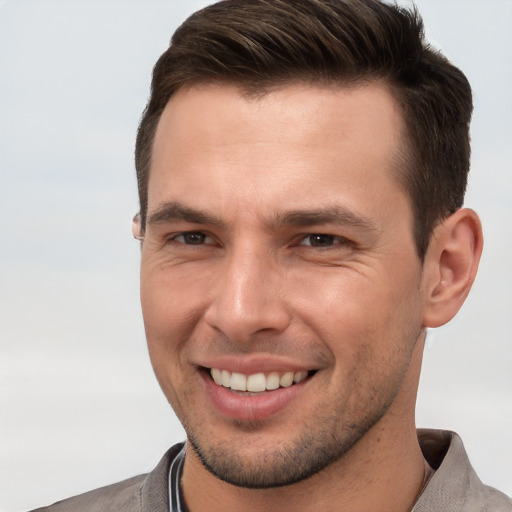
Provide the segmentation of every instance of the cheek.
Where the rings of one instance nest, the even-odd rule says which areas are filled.
[[[185,276],[177,269],[160,265],[143,262],[141,274],[141,303],[145,326],[148,336],[164,337],[170,341],[179,342],[180,334],[188,331],[202,313],[205,292],[201,284],[205,281],[193,276]]]
[[[143,268],[141,274],[141,288],[140,293],[142,310],[147,341],[150,358],[156,375],[161,385],[164,389],[169,387],[166,380],[181,373],[176,371],[181,364],[180,357],[180,349],[188,335],[187,322],[182,321],[186,317],[185,305],[189,304],[189,299],[181,292],[175,292],[176,288],[168,277],[161,273]]]
[[[296,301],[299,316],[315,329],[323,340],[337,340],[337,350],[355,350],[355,346],[350,341],[358,340],[361,344],[370,341],[375,346],[399,341],[404,342],[400,338],[414,337],[421,324],[421,315],[418,274],[411,272],[409,276],[392,274],[381,271],[373,274],[358,272],[351,269],[338,269],[333,272],[318,272],[295,277],[295,282],[301,282],[301,290],[291,290],[291,295],[302,298]]]
[[[183,320],[184,306],[189,301],[183,296],[180,300],[179,294],[171,293],[170,282],[142,272],[141,277],[141,303],[149,355],[154,372],[160,386],[168,401],[179,416],[182,410],[180,399],[183,392],[187,368],[186,359],[183,348],[189,335],[189,330]]]

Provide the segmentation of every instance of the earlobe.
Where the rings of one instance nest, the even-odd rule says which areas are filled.
[[[426,327],[438,327],[450,321],[460,309],[466,298],[474,281],[477,271],[483,246],[482,228],[478,215],[472,210],[464,208],[459,210],[446,219],[435,228],[430,243],[424,263],[424,278],[425,304],[423,320]]]

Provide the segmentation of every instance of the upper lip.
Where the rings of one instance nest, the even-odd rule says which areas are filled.
[[[210,369],[215,368],[240,373],[246,375],[251,375],[257,373],[264,373],[277,372],[281,373],[288,372],[310,371],[318,369],[318,365],[313,363],[302,362],[295,359],[281,356],[257,355],[239,355],[232,354],[223,356],[209,357],[194,362],[197,366]]]

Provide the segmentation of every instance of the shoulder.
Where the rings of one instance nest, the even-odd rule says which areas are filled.
[[[78,512],[82,511],[95,512],[103,512],[120,510],[127,511],[137,511],[141,510],[140,503],[140,499],[142,487],[147,475],[140,475],[123,481],[87,492],[58,502],[50,506],[39,508],[32,512]]]
[[[452,431],[420,430],[418,436],[425,458],[436,471],[415,506],[412,512],[425,512],[433,510],[450,510],[456,512],[512,512],[512,500],[501,492],[482,483],[470,463],[460,437]]]
[[[178,460],[178,456],[182,452],[183,444],[177,444],[167,451],[154,470],[147,474],[143,474],[60,501],[49,506],[36,509],[31,512],[114,512],[118,511],[127,512],[168,512],[169,505],[168,486],[169,469],[174,460]]]

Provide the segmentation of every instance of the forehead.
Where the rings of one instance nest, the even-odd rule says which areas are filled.
[[[149,185],[148,201],[150,210],[162,202],[186,198],[191,201],[215,200],[234,205],[235,198],[254,203],[255,197],[295,207],[293,199],[315,202],[337,190],[347,200],[351,191],[356,195],[364,191],[369,202],[372,195],[385,193],[387,188],[399,186],[394,177],[403,124],[401,112],[386,85],[374,83],[347,87],[322,87],[300,84],[283,87],[258,97],[248,96],[232,85],[206,85],[183,88],[172,97],[162,115],[156,131]]]
[[[343,130],[347,128],[357,134],[354,130],[364,124],[368,132],[365,136],[372,137],[371,128],[377,130],[385,124],[401,129],[403,123],[402,114],[389,86],[383,82],[377,81],[351,85],[329,86],[316,85],[300,82],[273,89],[261,94],[248,92],[234,85],[210,83],[182,87],[172,96],[162,114],[157,127],[154,146],[158,147],[160,142],[167,144],[170,130],[176,130],[172,136],[191,136],[190,130],[199,136],[203,136],[202,130],[214,125],[224,128],[234,128],[234,132],[229,133],[230,140],[247,135],[254,136],[256,132],[266,128],[274,131],[282,126],[287,126],[288,130],[280,136],[279,140],[283,142],[287,135],[302,135],[309,131],[309,137],[316,132],[325,140],[326,133],[320,133],[318,128],[328,128],[333,136],[344,136]],[[318,137],[313,137],[310,142],[317,145],[320,141]],[[290,121],[304,121],[291,127]],[[382,133],[380,138],[384,141],[386,134]]]

